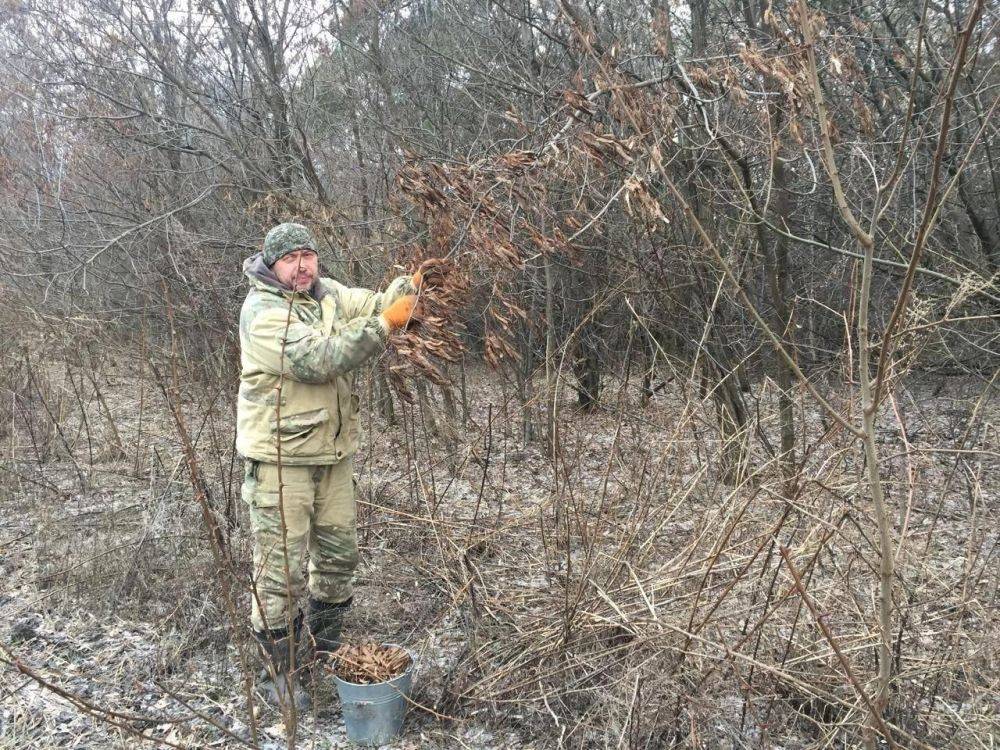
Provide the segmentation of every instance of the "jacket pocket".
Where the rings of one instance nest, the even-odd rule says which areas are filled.
[[[328,408],[322,408],[316,410],[283,416],[279,423],[275,415],[269,421],[272,434],[276,434],[283,440],[305,439],[322,425],[329,421],[330,416]]]
[[[278,508],[280,504],[280,497],[279,493],[260,490],[255,491],[248,498],[248,502],[251,508],[256,510],[265,509]]]
[[[280,425],[272,414],[269,421],[272,448],[276,451],[280,449],[281,457],[298,460],[325,455],[330,452],[331,434],[331,411],[326,407],[287,415],[282,414]]]
[[[273,465],[264,463],[254,459],[245,459],[244,484],[242,490],[242,498],[249,505],[251,512],[251,519],[255,527],[260,526],[261,519],[254,516],[254,512],[260,509],[277,507],[279,503],[277,492],[273,491],[274,479],[270,473],[273,469]]]

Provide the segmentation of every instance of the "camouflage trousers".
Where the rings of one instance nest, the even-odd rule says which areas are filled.
[[[297,614],[298,602],[307,587],[302,560],[308,549],[308,591],[313,598],[329,603],[340,603],[352,597],[353,576],[358,560],[352,460],[347,458],[335,464],[315,466],[281,466],[282,491],[279,497],[278,465],[247,459],[245,465],[242,498],[247,503],[254,539],[253,563],[252,622],[255,631],[286,628],[288,607],[293,607],[292,618]],[[282,504],[286,535],[282,534]]]

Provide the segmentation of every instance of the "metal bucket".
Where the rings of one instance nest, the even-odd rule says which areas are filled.
[[[402,728],[411,689],[414,664],[413,656],[408,650],[397,644],[383,644],[384,646],[401,648],[410,656],[410,663],[404,673],[388,681],[372,684],[360,684],[344,681],[334,674],[333,678],[340,698],[345,726],[349,739],[356,744],[371,746],[386,744],[399,734]]]

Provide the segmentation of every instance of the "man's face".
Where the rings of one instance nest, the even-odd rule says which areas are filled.
[[[281,257],[273,264],[272,269],[279,281],[287,287],[295,291],[307,291],[313,284],[318,276],[318,257],[315,251],[307,247],[295,250]]]

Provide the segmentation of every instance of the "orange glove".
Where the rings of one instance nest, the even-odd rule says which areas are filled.
[[[419,290],[424,283],[433,284],[439,283],[447,272],[446,261],[440,258],[429,258],[421,263],[417,271],[412,278],[412,282],[414,287]]]
[[[406,295],[398,299],[381,313],[381,317],[384,322],[390,331],[405,327],[412,319],[413,314],[417,299],[415,295]]]

